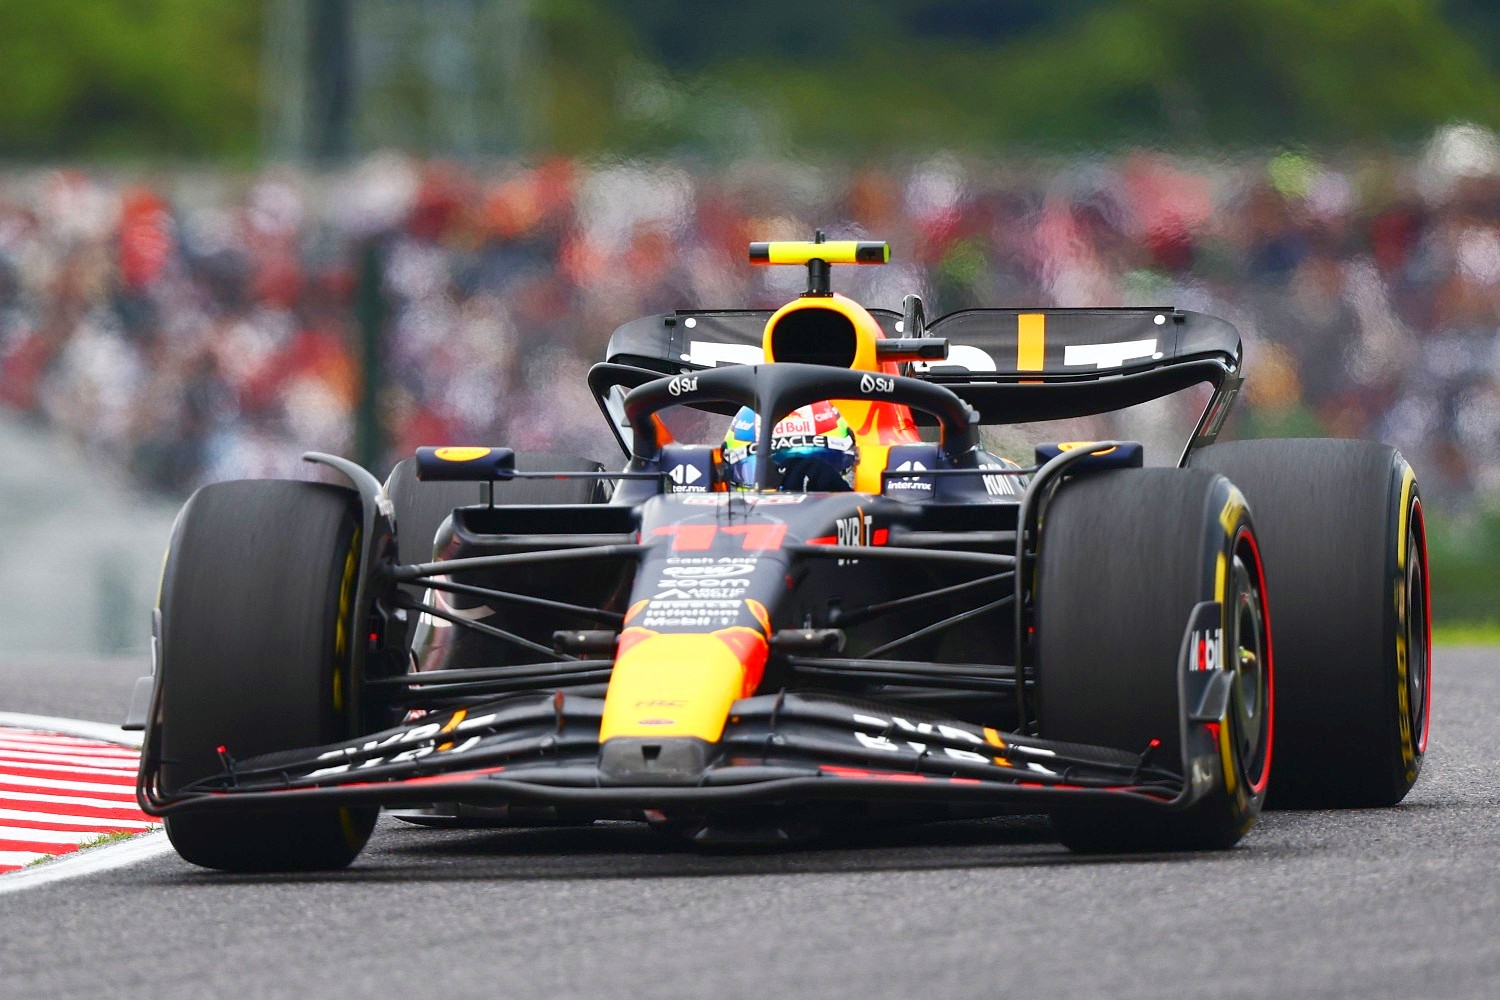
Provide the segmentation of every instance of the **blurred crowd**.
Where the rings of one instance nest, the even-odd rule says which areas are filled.
[[[333,173],[271,168],[249,176],[188,171],[149,177],[63,169],[0,172],[0,407],[51,426],[95,457],[125,466],[143,485],[177,494],[225,477],[295,474],[302,449],[352,453],[363,369],[358,309],[378,307],[383,383],[377,406],[391,461],[422,443],[482,442],[619,460],[583,380],[616,325],[643,314],[693,306],[776,306],[801,289],[799,269],[751,268],[744,260],[749,240],[829,236],[889,239],[892,265],[839,270],[835,286],[868,305],[898,308],[905,292],[923,292],[930,316],[974,305],[1174,305],[1225,316],[1244,334],[1249,378],[1232,433],[1360,435],[1397,444],[1420,470],[1426,492],[1454,505],[1500,491],[1500,141],[1474,126],[1450,126],[1405,155],[1325,156],[1302,152],[1191,159],[1142,150],[1090,157],[970,161],[945,155],[871,168],[758,161],[711,167],[677,162],[494,164],[480,168],[382,155]]]

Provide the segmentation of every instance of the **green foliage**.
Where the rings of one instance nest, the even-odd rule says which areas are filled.
[[[1206,146],[1299,142],[1370,142],[1419,137],[1442,121],[1458,118],[1494,123],[1500,116],[1500,86],[1472,39],[1449,25],[1431,0],[1241,0],[1233,4],[1206,4],[1193,0],[1118,0],[997,45],[876,35],[845,57],[780,66],[749,58],[730,62],[718,71],[744,90],[758,86],[786,122],[795,146],[887,148],[897,141],[991,149],[1017,143],[1053,146],[1082,146],[1143,141]]]
[[[0,157],[81,156],[120,154],[193,155],[244,151],[253,148],[257,123],[257,73],[259,54],[259,6],[248,2],[204,3],[199,0],[9,0],[0,4]]]
[[[1289,143],[1376,143],[1420,137],[1443,120],[1466,119],[1500,126],[1500,60],[1485,41],[1500,39],[1500,14],[1481,0],[1253,0],[1225,3],[1177,0],[894,0],[886,2],[779,0],[708,6],[677,0],[534,0],[530,8],[547,56],[533,92],[551,151],[583,155],[698,152],[735,156],[768,148],[857,159],[938,148],[991,152],[1021,145],[1068,148],[1147,142],[1206,148]],[[200,0],[11,0],[0,4],[0,157],[241,155],[257,146],[265,0],[205,3]]]
[[[78,849],[83,850],[123,842],[137,836],[137,832],[120,831],[111,833],[104,833],[79,843]]]
[[[1494,621],[1452,624],[1439,623],[1434,626],[1432,640],[1435,646],[1463,646],[1484,645],[1489,646],[1500,645],[1500,622]]]
[[[618,147],[622,138],[619,132],[620,81],[628,80],[637,42],[630,28],[614,15],[608,5],[588,0],[545,0],[533,7],[548,53],[545,89],[549,106],[544,115],[552,151],[567,154],[594,153]]]
[[[1225,439],[1294,438],[1321,437],[1328,435],[1328,427],[1303,403],[1299,401],[1282,406],[1243,407],[1231,416]]]
[[[1500,606],[1495,602],[1500,591],[1500,510],[1482,509],[1442,517],[1434,511],[1428,514],[1429,553],[1432,593],[1433,622],[1447,627],[1457,623],[1484,624],[1500,629]]]
[[[1443,0],[1442,7],[1448,20],[1461,32],[1474,38],[1477,49],[1485,56],[1492,69],[1500,69],[1500,5],[1495,4],[1493,0]]]

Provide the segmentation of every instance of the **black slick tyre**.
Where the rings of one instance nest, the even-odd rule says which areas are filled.
[[[345,488],[315,483],[263,480],[218,483],[199,490],[187,501],[176,524],[162,579],[159,696],[154,738],[160,754],[162,790],[169,793],[224,770],[218,747],[238,760],[275,751],[322,745],[357,735],[359,694],[350,667],[355,612],[352,605],[360,571],[360,507],[357,495]],[[171,814],[164,821],[176,852],[195,865],[232,872],[322,870],[346,867],[366,844],[379,810],[321,806],[280,810],[220,810]]]
[[[1350,440],[1298,439],[1234,442],[1210,446],[1191,455],[1191,466],[1225,474],[1244,492],[1256,514],[1271,588],[1275,595],[1279,694],[1277,755],[1271,806],[1314,808],[1390,806],[1402,800],[1419,776],[1427,744],[1431,672],[1429,598],[1425,525],[1415,474],[1397,451],[1379,443]]]
[[[1267,789],[1277,721],[1265,578],[1257,552],[1255,529],[1242,496],[1224,477],[1196,470],[1140,469],[1089,475],[1064,484],[1046,511],[1041,531],[1035,596],[1037,611],[1036,683],[1038,731],[1044,738],[1149,753],[1149,761],[1181,771],[1178,694],[1179,655],[1190,616],[1199,602],[1218,601],[1224,607],[1221,660],[1235,672],[1228,709],[1216,728],[1222,752],[1214,788],[1182,810],[1130,804],[1056,811],[1051,818],[1058,837],[1070,849],[1087,852],[1211,850],[1232,847],[1256,821]]]

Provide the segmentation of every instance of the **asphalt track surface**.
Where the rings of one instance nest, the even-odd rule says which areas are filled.
[[[0,997],[352,997],[802,997],[1500,998],[1500,649],[1439,650],[1432,748],[1419,786],[1401,807],[1377,812],[1271,812],[1239,848],[1218,855],[1090,859],[1074,857],[1049,842],[1044,820],[983,821],[853,833],[814,849],[746,856],[694,854],[628,824],[546,830],[427,832],[384,818],[366,852],[349,872],[311,877],[232,877],[204,873],[172,857],[0,897]],[[122,713],[137,663],[0,664],[4,710],[114,721]]]

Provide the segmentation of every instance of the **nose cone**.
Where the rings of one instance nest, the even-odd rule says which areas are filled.
[[[671,737],[689,737],[715,744],[720,739],[733,702],[753,692],[759,683],[767,655],[766,638],[753,628],[733,627],[706,634],[658,634],[644,629],[627,631],[622,640],[606,696],[600,735],[602,744],[625,736],[653,741]]]

